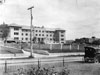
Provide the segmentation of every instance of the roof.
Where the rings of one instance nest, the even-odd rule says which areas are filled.
[[[51,28],[47,28],[44,30],[49,31],[55,31],[55,29]]]
[[[8,26],[13,27],[18,27],[24,29],[30,29],[30,26],[19,25],[15,23],[13,23]]]
[[[20,28],[23,27],[15,23],[13,23],[8,26],[10,27],[18,27]]]
[[[30,26],[22,26],[22,29],[30,29]]]
[[[56,28],[55,30],[57,31],[61,31],[65,32],[65,30],[60,28]]]
[[[58,28],[46,28],[46,31],[55,31],[57,30],[62,31],[66,31],[64,29]]]
[[[31,28],[35,27],[33,28],[41,28],[46,30],[47,31],[54,31],[52,32],[57,31],[66,31],[64,29],[58,28],[45,28],[44,26],[40,27],[34,26]],[[18,27],[24,29],[30,29],[30,24],[29,26],[21,25],[14,23],[13,23],[8,26],[10,27]]]

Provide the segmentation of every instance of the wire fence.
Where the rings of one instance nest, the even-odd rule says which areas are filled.
[[[13,63],[9,63],[8,61],[4,61],[6,62],[0,66],[0,75],[99,75],[100,73],[100,64],[91,64],[93,63],[89,64],[75,63],[76,62],[72,63],[71,62],[67,63],[65,58],[62,58],[62,60],[54,60],[57,62],[53,63],[52,62],[54,61],[50,61],[48,62],[42,61],[39,59],[35,62],[27,62]]]
[[[60,74],[63,72],[68,74],[67,75],[68,75],[69,72],[67,71],[69,71],[67,67],[65,69],[64,65],[65,67],[65,64],[64,57],[61,62],[59,64],[60,67],[63,67],[62,71],[61,72],[57,71],[56,72],[58,64],[52,65],[50,63],[53,61],[49,61],[49,63],[48,62],[46,63],[45,64],[38,59],[37,62],[33,63],[35,62],[31,63],[33,62],[28,63],[30,62],[26,63],[28,62],[24,62],[24,66],[23,63],[19,62],[21,63],[8,63],[6,60],[5,63],[2,65],[5,65],[0,67],[0,72],[2,72],[2,75],[66,75],[67,74]]]

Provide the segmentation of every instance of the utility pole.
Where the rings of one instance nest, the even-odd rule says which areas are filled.
[[[32,56],[33,51],[33,47],[32,36],[32,26],[33,28],[32,23],[33,18],[32,13],[32,8],[34,8],[34,6],[31,7],[27,9],[30,10],[31,21],[30,22],[30,51],[31,49],[29,58],[33,58],[33,54]]]

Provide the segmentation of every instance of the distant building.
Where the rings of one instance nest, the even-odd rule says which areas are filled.
[[[65,43],[65,30],[59,29],[55,29],[54,34],[54,41],[58,43]]]
[[[41,41],[45,43],[65,43],[65,30],[56,28],[55,29],[42,27],[38,27],[34,26],[34,28],[32,28],[33,33],[31,34],[33,34],[32,38],[36,38],[36,43],[41,42]],[[30,26],[22,26],[12,23],[14,24],[10,24],[9,26],[10,32],[8,37],[8,41],[9,39],[12,40],[10,39],[17,41],[26,42],[30,42]]]
[[[94,37],[89,38],[89,43],[93,43],[92,42],[100,39],[100,38],[97,38],[93,36]]]
[[[0,30],[0,40],[2,37],[2,33],[3,35],[1,27]]]
[[[75,40],[66,40],[65,45],[69,45],[75,42],[73,41]]]
[[[2,28],[0,28],[0,46],[3,46],[4,44],[4,40],[3,42],[2,37],[3,31],[2,33]]]

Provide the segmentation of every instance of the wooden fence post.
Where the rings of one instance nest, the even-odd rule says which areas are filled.
[[[70,43],[70,50],[72,50],[72,45]]]
[[[7,73],[7,60],[5,60],[5,73]]]
[[[50,50],[52,50],[52,44],[50,44]]]
[[[38,58],[38,70],[40,68],[41,64],[40,65],[40,60]]]
[[[63,68],[65,65],[64,56],[63,59]]]
[[[79,45],[78,43],[77,49],[79,50]]]
[[[63,44],[61,42],[61,51],[62,49]]]

